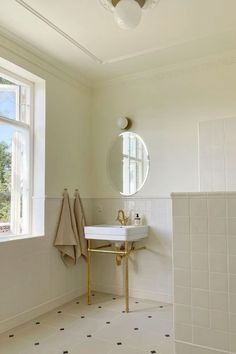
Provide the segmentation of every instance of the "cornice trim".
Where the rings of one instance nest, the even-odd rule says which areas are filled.
[[[38,49],[4,28],[0,26],[0,47],[8,53],[13,55],[19,58],[33,66],[58,78],[66,82],[75,87],[80,88],[84,87],[85,89],[91,88],[91,84],[89,80],[85,79],[84,77],[78,78],[78,72],[76,76],[72,71],[70,72],[66,71],[64,66],[60,65],[56,60],[51,57],[53,60],[48,59],[49,57],[45,55],[40,51]],[[7,56],[5,59],[10,60]],[[20,63],[15,63],[18,65]]]
[[[221,65],[227,66],[231,65],[236,64],[236,48],[235,50],[227,52],[223,54],[204,56],[200,58],[191,60],[181,61],[180,63],[171,65],[160,66],[150,70],[141,71],[131,74],[116,77],[116,78],[95,81],[91,82],[93,89],[112,86],[115,85],[119,85],[129,81],[133,81],[143,79],[148,79],[154,77],[158,78],[160,80],[166,78],[173,77],[186,74],[196,70],[201,71],[208,70],[213,67],[223,66]]]

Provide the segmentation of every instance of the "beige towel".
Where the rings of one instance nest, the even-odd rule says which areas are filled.
[[[80,249],[80,245],[73,211],[70,204],[69,195],[67,191],[68,190],[64,190],[62,206],[58,227],[54,243],[54,246],[60,251],[63,262],[68,266],[76,264],[77,259],[80,257],[81,253]]]
[[[75,218],[76,222],[77,229],[80,245],[81,254],[87,259],[87,241],[85,238],[84,231],[84,227],[86,224],[85,216],[79,194],[78,190],[75,191],[74,211]]]

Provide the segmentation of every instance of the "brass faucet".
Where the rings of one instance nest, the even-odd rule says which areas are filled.
[[[121,225],[127,225],[127,224],[129,220],[129,218],[125,216],[125,214],[123,210],[121,209],[119,210],[118,211],[118,215],[116,220],[117,220],[119,221]]]

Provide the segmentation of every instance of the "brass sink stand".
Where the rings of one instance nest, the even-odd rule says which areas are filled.
[[[88,246],[87,250],[88,252],[87,273],[87,302],[89,306],[91,303],[91,257],[92,253],[96,253],[111,254],[119,255],[123,258],[124,257],[125,276],[125,280],[124,284],[125,284],[124,290],[125,296],[125,310],[128,314],[129,310],[129,259],[129,255],[134,252],[146,249],[146,247],[145,246],[136,248],[129,248],[129,242],[127,241],[124,242],[124,250],[106,250],[102,248],[107,248],[112,247],[111,243],[100,246],[93,248],[91,248],[91,241],[89,238],[88,242]]]

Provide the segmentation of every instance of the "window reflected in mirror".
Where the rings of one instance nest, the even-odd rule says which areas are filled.
[[[141,137],[138,134],[130,132],[124,132],[119,135],[112,146],[108,158],[108,169],[111,180],[115,188],[123,195],[132,195],[136,193],[141,189],[145,182],[148,174],[149,166],[149,157],[147,149],[145,144]]]

